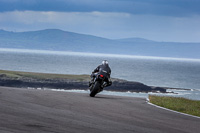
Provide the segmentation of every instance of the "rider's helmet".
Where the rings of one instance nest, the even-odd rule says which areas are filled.
[[[108,61],[107,60],[103,60],[102,63],[102,65],[108,65]]]

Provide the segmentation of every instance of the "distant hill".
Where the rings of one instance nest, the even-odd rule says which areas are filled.
[[[122,39],[116,39],[117,41],[129,43],[137,43],[135,42],[142,43],[156,42],[152,40],[143,39],[145,38],[124,38]]]
[[[123,54],[133,55],[154,56],[170,57],[187,58],[200,58],[199,49],[200,51],[200,43],[189,43],[167,42],[158,42],[141,38],[130,38],[120,39],[114,40],[95,36],[75,33],[56,29],[47,29],[45,30],[36,31],[22,32],[12,32],[0,30],[0,48],[7,48],[30,49],[49,50],[64,51],[85,52],[100,53]]]

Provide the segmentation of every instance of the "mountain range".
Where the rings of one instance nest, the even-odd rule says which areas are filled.
[[[57,29],[48,29],[44,30],[24,32],[13,32],[2,30],[0,30],[0,48],[9,48],[26,49],[47,50],[64,51],[85,52],[98,53],[121,54],[131,55],[152,56],[166,57],[187,58],[200,58],[199,49],[200,51],[200,43],[196,43],[164,42],[159,42],[142,38],[135,38],[113,39],[109,39],[90,35],[74,33],[75,32],[70,32]]]

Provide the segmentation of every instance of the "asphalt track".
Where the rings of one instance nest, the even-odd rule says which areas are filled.
[[[71,133],[135,133],[133,132],[140,133],[200,133],[200,119],[180,114],[154,107],[154,106],[147,104],[145,99],[139,98],[123,97],[103,95],[96,95],[98,97],[92,98],[87,94],[64,92],[59,92],[43,90],[31,90],[16,88],[0,87],[0,133]]]

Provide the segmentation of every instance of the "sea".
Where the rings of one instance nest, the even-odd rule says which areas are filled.
[[[158,57],[144,56],[122,55],[112,54],[90,53],[63,51],[32,50],[22,49],[14,49],[0,48],[0,70],[22,71],[29,72],[53,73],[60,74],[73,74],[77,75],[84,74],[89,74],[104,60],[108,60],[112,71],[111,78],[117,78],[132,81],[140,82],[147,85],[152,86],[166,87],[175,88],[182,88],[180,89],[169,89],[166,91],[170,92],[166,94],[158,93],[143,93],[121,92],[116,92],[104,91],[100,94],[109,95],[114,95],[134,97],[145,97],[147,98],[149,94],[154,95],[166,95],[180,97],[184,97],[190,99],[196,100],[200,100],[200,59],[174,58]],[[90,93],[87,91],[73,89],[75,90],[66,90],[69,92]],[[63,89],[58,91],[64,91]],[[175,93],[170,93],[172,91]]]

